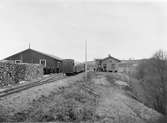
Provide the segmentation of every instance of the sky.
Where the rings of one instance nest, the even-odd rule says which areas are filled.
[[[167,1],[141,1],[133,1],[91,0],[41,0],[0,0],[0,59],[4,58],[28,48],[31,43],[31,48],[39,51],[57,56],[63,58],[71,58],[82,62],[85,58],[85,40],[87,40],[88,60],[93,60],[96,58],[103,58],[108,56],[108,54],[119,59],[127,59],[131,58],[135,59],[148,58],[152,56],[158,49],[167,50]]]

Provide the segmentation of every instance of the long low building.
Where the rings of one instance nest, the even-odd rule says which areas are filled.
[[[12,61],[15,63],[27,63],[38,64],[42,64],[44,67],[44,71],[46,74],[49,73],[58,73],[62,71],[62,59],[58,57],[44,53],[34,50],[30,48],[29,48],[25,50],[8,57],[3,60],[7,60]]]

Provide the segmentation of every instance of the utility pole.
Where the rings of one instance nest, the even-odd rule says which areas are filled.
[[[29,42],[29,49],[31,49],[31,44]]]
[[[85,40],[85,78],[87,82],[87,40]]]

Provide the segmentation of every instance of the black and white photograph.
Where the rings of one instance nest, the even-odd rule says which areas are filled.
[[[0,0],[0,123],[20,123],[48,122],[57,123],[167,123],[167,0]]]

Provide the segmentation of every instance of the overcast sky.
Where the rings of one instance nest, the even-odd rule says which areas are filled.
[[[77,61],[84,61],[84,44],[86,39],[88,43],[88,60],[92,60],[95,58],[103,58],[110,54],[114,57],[121,59],[136,58],[134,59],[146,58],[150,57],[156,50],[160,49],[167,50],[167,2],[150,2],[146,1],[138,2],[120,2],[99,0],[85,1],[79,0],[70,2],[63,0],[62,1],[58,0],[0,0],[0,60],[8,56],[28,48],[29,41],[31,44],[31,48],[37,50],[64,58],[73,58]]]

